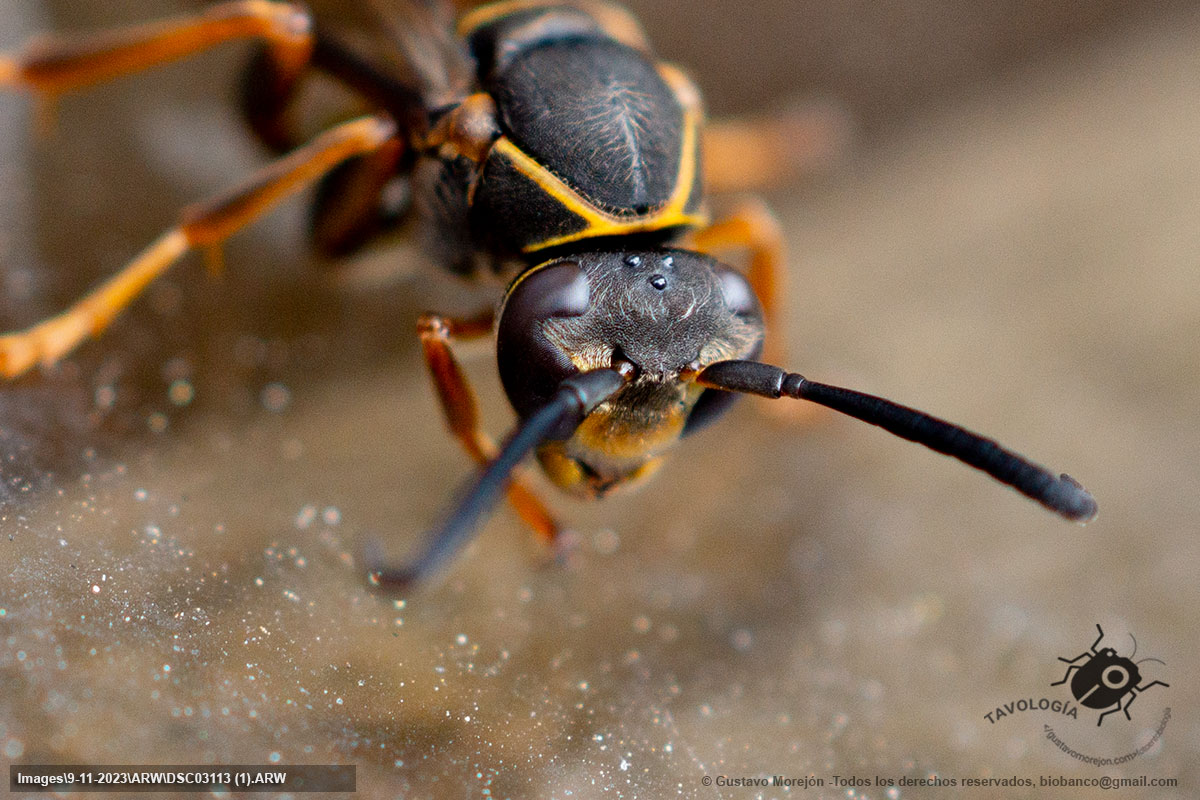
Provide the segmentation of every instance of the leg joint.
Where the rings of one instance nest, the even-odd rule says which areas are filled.
[[[418,335],[423,341],[429,339],[448,340],[451,335],[450,326],[447,319],[435,312],[425,312],[418,317],[417,328]]]

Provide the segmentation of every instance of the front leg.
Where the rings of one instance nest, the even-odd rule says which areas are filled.
[[[471,339],[488,335],[492,331],[494,314],[490,311],[470,320],[456,320],[434,314],[423,314],[417,326],[426,362],[450,431],[470,457],[479,465],[486,465],[495,458],[498,448],[482,429],[476,395],[452,350],[454,338]],[[517,476],[508,485],[507,494],[509,503],[528,527],[543,541],[553,544],[560,530],[560,526],[541,501]]]

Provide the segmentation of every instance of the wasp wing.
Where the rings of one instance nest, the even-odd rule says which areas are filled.
[[[419,93],[427,109],[443,108],[460,100],[470,93],[475,80],[472,60],[455,34],[456,5],[440,0],[309,0],[308,5],[314,14],[319,34],[331,43],[394,84],[410,87]]]

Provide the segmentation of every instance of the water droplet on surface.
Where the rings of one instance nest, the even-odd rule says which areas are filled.
[[[266,410],[276,413],[279,413],[285,410],[291,402],[291,391],[284,385],[278,382],[269,384],[263,388],[260,397],[261,403]]]
[[[191,403],[194,397],[194,389],[190,381],[179,379],[172,382],[168,390],[168,398],[173,405],[180,406],[185,406]]]
[[[295,519],[295,527],[302,530],[307,529],[316,518],[317,510],[315,506],[309,505],[305,505],[298,513]]]

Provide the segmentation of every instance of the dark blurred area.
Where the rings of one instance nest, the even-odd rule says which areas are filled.
[[[959,2],[955,0],[853,0],[831,3],[818,0],[754,0],[709,11],[706,5],[682,0],[637,0],[628,4],[645,23],[664,56],[694,69],[711,107],[719,113],[746,113],[777,105],[781,99],[809,92],[842,100],[870,141],[878,139],[913,117],[986,90],[1014,70],[1048,63],[1069,49],[1123,35],[1162,15],[1197,6],[1188,0],[1133,2],[1126,0],[998,0],[994,2]]]

